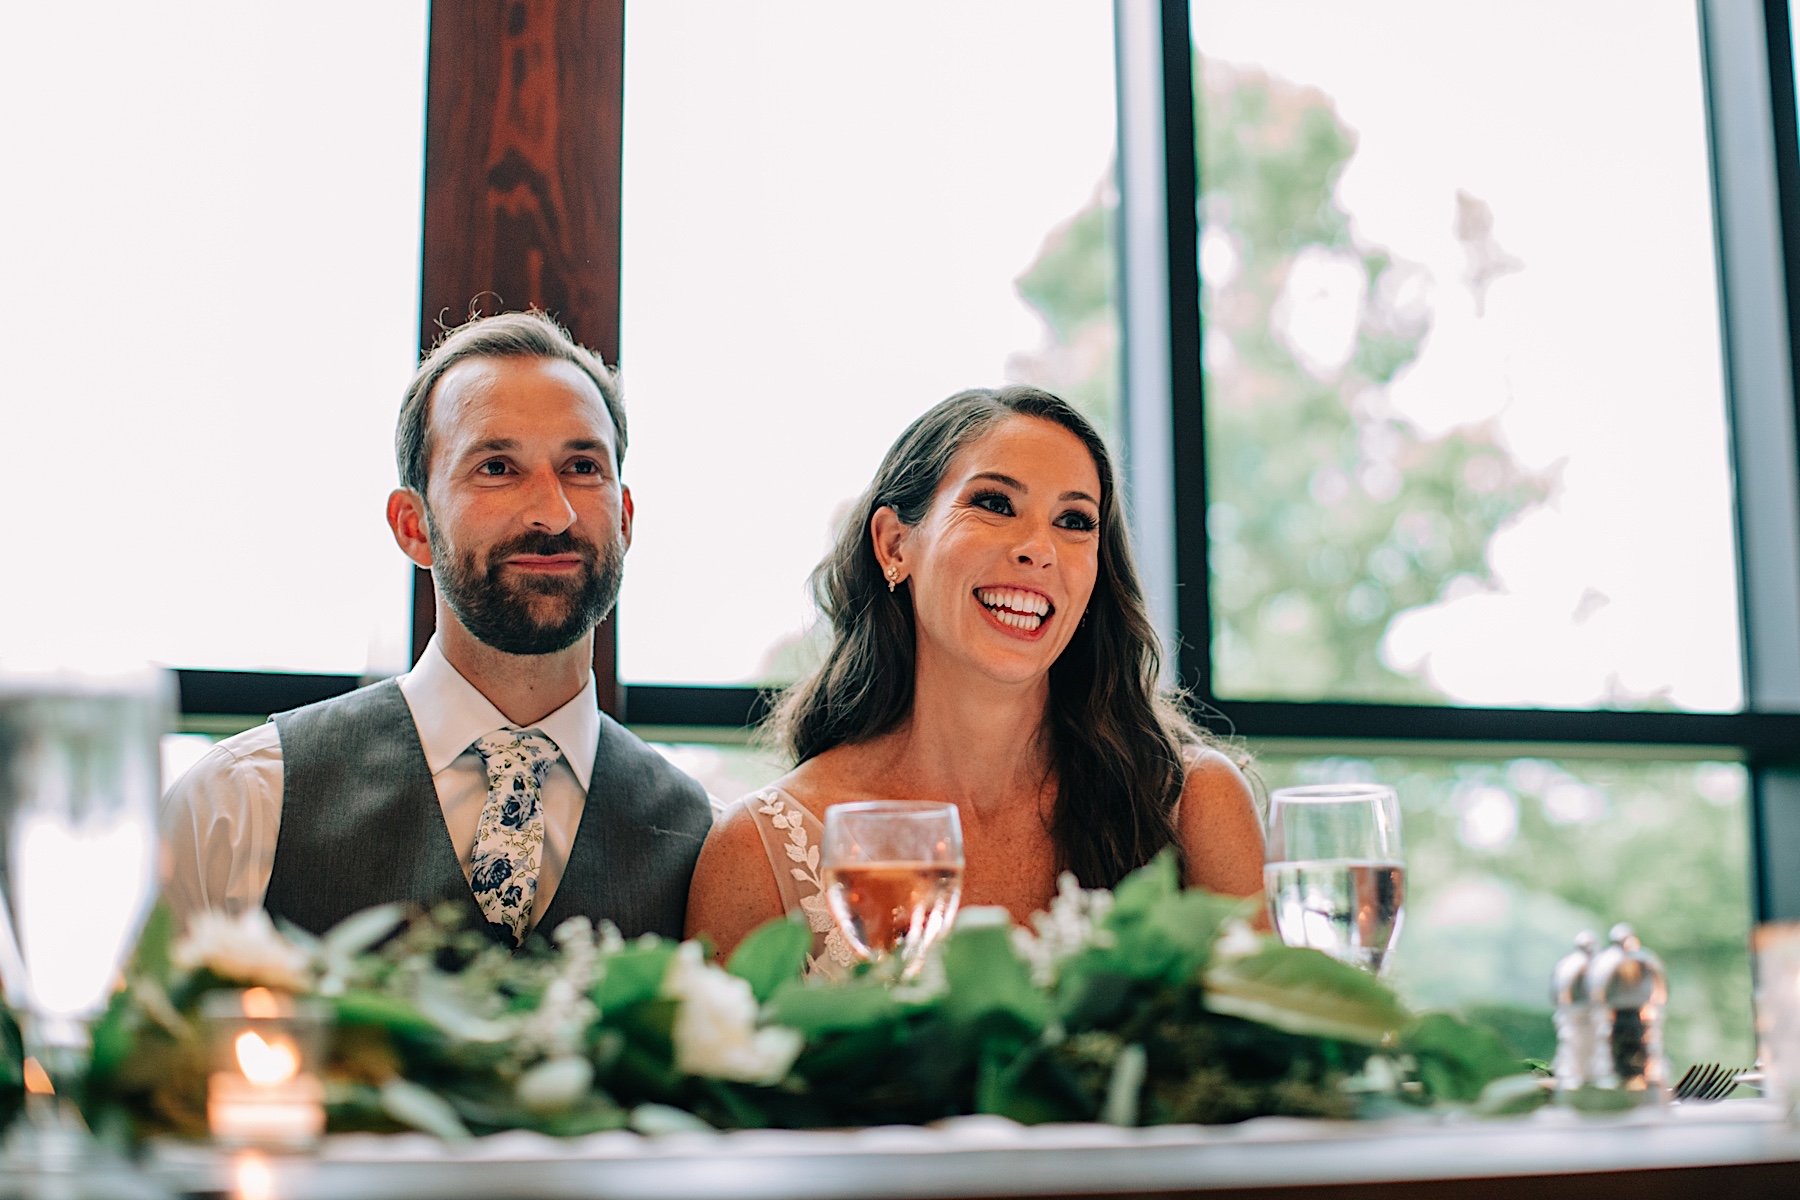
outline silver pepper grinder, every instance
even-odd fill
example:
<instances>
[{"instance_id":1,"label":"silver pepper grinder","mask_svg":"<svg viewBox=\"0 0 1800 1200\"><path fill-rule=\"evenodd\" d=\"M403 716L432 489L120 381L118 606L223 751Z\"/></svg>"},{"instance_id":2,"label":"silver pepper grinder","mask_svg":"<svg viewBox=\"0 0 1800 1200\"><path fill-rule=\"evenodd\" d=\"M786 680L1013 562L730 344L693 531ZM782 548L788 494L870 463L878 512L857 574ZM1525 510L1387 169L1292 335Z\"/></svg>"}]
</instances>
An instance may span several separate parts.
<instances>
[{"instance_id":1,"label":"silver pepper grinder","mask_svg":"<svg viewBox=\"0 0 1800 1200\"><path fill-rule=\"evenodd\" d=\"M1575 937L1573 950L1558 960L1553 969L1551 987L1556 1035L1556 1051L1552 1067L1556 1091L1572 1092L1588 1084L1595 1051L1595 1031L1594 1008L1587 989L1587 975L1593 959L1596 940L1591 932L1583 931Z\"/></svg>"},{"instance_id":2,"label":"silver pepper grinder","mask_svg":"<svg viewBox=\"0 0 1800 1200\"><path fill-rule=\"evenodd\" d=\"M1611 929L1611 943L1594 955L1586 977L1587 993L1594 1012L1594 1052L1590 1069L1590 1081L1595 1087L1638 1094L1642 1103L1662 1103L1668 1100L1668 1063L1663 1050L1663 1016L1667 998L1666 974L1658 958L1641 944L1630 925L1621 923Z\"/></svg>"}]
</instances>

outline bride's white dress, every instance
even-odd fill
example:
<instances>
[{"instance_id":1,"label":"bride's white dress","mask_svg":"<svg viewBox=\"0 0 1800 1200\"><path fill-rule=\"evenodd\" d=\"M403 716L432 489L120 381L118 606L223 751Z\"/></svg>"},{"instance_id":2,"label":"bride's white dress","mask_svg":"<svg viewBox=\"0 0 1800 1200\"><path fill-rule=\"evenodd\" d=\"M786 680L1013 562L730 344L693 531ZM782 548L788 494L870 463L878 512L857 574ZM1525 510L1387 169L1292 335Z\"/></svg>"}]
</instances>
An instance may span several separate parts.
<instances>
[{"instance_id":1,"label":"bride's white dress","mask_svg":"<svg viewBox=\"0 0 1800 1200\"><path fill-rule=\"evenodd\" d=\"M827 909L820 867L822 822L790 795L777 787L767 787L739 801L749 810L760 835L786 912L804 918L814 940L807 967L808 975L834 977L845 975L856 960L852 950Z\"/></svg>"}]
</instances>

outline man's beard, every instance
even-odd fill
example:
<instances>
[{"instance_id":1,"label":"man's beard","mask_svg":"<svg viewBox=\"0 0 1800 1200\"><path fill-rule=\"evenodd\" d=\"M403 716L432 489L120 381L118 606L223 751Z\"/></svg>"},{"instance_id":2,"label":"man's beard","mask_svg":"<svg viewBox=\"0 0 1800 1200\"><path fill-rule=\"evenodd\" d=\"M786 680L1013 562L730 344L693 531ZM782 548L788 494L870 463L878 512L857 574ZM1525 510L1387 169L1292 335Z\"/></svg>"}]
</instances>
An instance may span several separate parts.
<instances>
[{"instance_id":1,"label":"man's beard","mask_svg":"<svg viewBox=\"0 0 1800 1200\"><path fill-rule=\"evenodd\" d=\"M485 572L478 566L474 550L453 553L434 526L428 532L435 565L434 582L456 618L476 639L497 650L514 655L543 655L566 649L588 634L612 609L621 586L624 548L622 538L614 537L602 548L570 534L527 534L491 548ZM578 554L585 566L577 576L527 576L509 582L504 575L506 559L513 555L548 556ZM541 620L535 615L537 606L560 601L560 610Z\"/></svg>"}]
</instances>

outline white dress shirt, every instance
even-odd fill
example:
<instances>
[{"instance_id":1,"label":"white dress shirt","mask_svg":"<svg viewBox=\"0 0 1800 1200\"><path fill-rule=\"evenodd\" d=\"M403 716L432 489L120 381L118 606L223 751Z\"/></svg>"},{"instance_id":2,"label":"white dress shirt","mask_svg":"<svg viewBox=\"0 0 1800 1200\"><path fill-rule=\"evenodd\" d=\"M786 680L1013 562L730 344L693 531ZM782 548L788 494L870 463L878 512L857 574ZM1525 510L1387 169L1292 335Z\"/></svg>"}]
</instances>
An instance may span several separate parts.
<instances>
[{"instance_id":1,"label":"white dress shirt","mask_svg":"<svg viewBox=\"0 0 1800 1200\"><path fill-rule=\"evenodd\" d=\"M161 826L165 858L164 895L182 923L201 910L216 909L234 913L262 905L271 876L283 801L283 760L276 725L271 721L219 742L172 786L163 800ZM434 637L412 671L398 678L401 692L411 711L453 847L467 878L478 819L487 797L486 765L472 743L510 722L447 661ZM584 809L601 729L592 674L579 694L532 727L552 739L561 753L544 780L541 796L545 830L539 881L531 918L535 924L555 895Z\"/></svg>"}]
</instances>

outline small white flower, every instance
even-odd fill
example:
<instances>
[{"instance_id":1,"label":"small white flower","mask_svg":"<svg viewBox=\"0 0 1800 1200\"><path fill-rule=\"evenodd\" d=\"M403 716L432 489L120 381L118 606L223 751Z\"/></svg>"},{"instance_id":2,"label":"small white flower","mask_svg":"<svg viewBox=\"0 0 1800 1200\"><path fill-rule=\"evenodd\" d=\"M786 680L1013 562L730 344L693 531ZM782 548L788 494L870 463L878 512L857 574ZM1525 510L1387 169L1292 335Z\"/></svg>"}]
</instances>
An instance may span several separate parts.
<instances>
[{"instance_id":1,"label":"small white flower","mask_svg":"<svg viewBox=\"0 0 1800 1200\"><path fill-rule=\"evenodd\" d=\"M1113 893L1104 889L1089 890L1081 888L1074 875L1065 871L1058 878L1058 892L1046 911L1031 914L1031 930L1015 929L1013 938L1016 951L1031 965L1033 980L1043 987L1053 983L1063 963L1090 946L1108 946L1114 941L1113 934L1100 926L1113 906Z\"/></svg>"},{"instance_id":2,"label":"small white flower","mask_svg":"<svg viewBox=\"0 0 1800 1200\"><path fill-rule=\"evenodd\" d=\"M1263 937L1255 932L1245 920L1233 919L1225 924L1223 931L1214 944L1214 956L1222 960L1239 959L1253 955L1261 949L1264 943Z\"/></svg>"},{"instance_id":3,"label":"small white flower","mask_svg":"<svg viewBox=\"0 0 1800 1200\"><path fill-rule=\"evenodd\" d=\"M209 910L196 915L171 953L176 966L186 969L205 968L222 979L251 986L261 986L293 992L305 992L311 984L308 954L281 935L263 908L251 908L236 916Z\"/></svg>"},{"instance_id":4,"label":"small white flower","mask_svg":"<svg viewBox=\"0 0 1800 1200\"><path fill-rule=\"evenodd\" d=\"M662 994L680 1001L672 1031L677 1068L687 1074L770 1085L783 1077L802 1048L803 1040L797 1031L780 1027L757 1028L758 1006L749 984L702 959L698 943L688 942L678 948L662 986Z\"/></svg>"},{"instance_id":5,"label":"small white flower","mask_svg":"<svg viewBox=\"0 0 1800 1200\"><path fill-rule=\"evenodd\" d=\"M550 981L538 1006L523 1018L519 1026L513 1049L527 1060L540 1056L555 1058L578 1054L584 1042L587 1030L599 1015L598 1008L572 979L559 977Z\"/></svg>"},{"instance_id":6,"label":"small white flower","mask_svg":"<svg viewBox=\"0 0 1800 1200\"><path fill-rule=\"evenodd\" d=\"M585 1057L570 1056L551 1059L539 1063L522 1074L515 1084L515 1097L521 1106L532 1112L542 1114L558 1112L569 1108L588 1094L594 1078L594 1067Z\"/></svg>"},{"instance_id":7,"label":"small white flower","mask_svg":"<svg viewBox=\"0 0 1800 1200\"><path fill-rule=\"evenodd\" d=\"M595 932L592 922L585 916L578 915L565 920L552 932L552 939L559 948L565 951L590 947L594 944Z\"/></svg>"}]
</instances>

